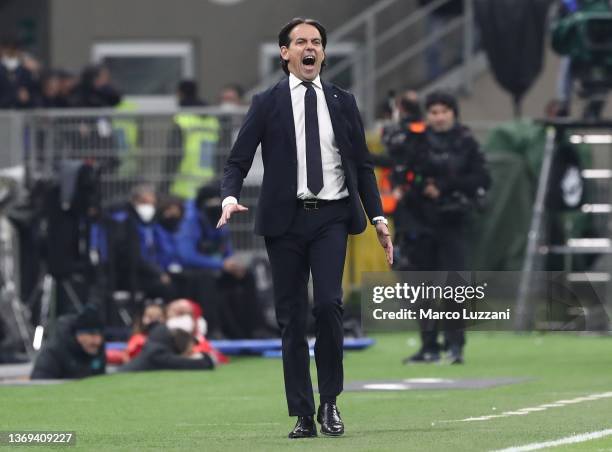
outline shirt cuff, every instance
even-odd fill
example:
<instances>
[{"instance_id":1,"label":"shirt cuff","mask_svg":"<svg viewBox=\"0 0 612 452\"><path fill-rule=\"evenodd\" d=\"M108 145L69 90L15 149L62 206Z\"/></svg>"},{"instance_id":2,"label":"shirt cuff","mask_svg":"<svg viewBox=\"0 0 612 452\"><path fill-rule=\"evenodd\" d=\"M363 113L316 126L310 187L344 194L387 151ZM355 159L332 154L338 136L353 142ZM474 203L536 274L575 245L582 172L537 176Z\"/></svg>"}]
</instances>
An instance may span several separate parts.
<instances>
[{"instance_id":1,"label":"shirt cuff","mask_svg":"<svg viewBox=\"0 0 612 452\"><path fill-rule=\"evenodd\" d=\"M383 216L377 216L373 218L372 217L371 224L375 225L377 221L381 220L385 223L383 224L387 224L387 221L385 217Z\"/></svg>"},{"instance_id":2,"label":"shirt cuff","mask_svg":"<svg viewBox=\"0 0 612 452\"><path fill-rule=\"evenodd\" d=\"M222 202L222 210L226 206L230 204L237 204L238 202L236 198L232 196L227 196Z\"/></svg>"}]
</instances>

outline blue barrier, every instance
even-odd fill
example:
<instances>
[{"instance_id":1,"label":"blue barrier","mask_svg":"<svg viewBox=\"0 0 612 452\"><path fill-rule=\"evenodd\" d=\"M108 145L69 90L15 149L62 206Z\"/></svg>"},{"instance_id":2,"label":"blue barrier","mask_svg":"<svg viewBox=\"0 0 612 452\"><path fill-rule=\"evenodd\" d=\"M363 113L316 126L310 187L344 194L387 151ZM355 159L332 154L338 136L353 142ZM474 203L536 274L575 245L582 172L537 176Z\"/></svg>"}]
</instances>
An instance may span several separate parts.
<instances>
[{"instance_id":1,"label":"blue barrier","mask_svg":"<svg viewBox=\"0 0 612 452\"><path fill-rule=\"evenodd\" d=\"M211 345L221 352L228 355L260 355L268 357L279 357L281 352L281 339L245 339L243 340L216 340L210 341ZM344 350L361 350L372 346L376 340L369 338L346 338L344 341ZM105 344L107 350L125 350L127 344L124 342L109 342ZM310 340L309 345L312 350L314 345L314 340Z\"/></svg>"}]
</instances>

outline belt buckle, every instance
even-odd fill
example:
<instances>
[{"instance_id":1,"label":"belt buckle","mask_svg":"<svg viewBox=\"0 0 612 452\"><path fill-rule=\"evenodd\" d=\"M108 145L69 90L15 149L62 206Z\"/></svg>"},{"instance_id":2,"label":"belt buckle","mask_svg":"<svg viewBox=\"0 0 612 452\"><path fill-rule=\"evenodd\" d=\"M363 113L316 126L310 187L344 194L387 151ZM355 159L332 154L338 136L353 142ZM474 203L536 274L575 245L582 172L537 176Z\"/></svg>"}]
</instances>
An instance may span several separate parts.
<instances>
[{"instance_id":1,"label":"belt buckle","mask_svg":"<svg viewBox=\"0 0 612 452\"><path fill-rule=\"evenodd\" d=\"M305 199L303 202L303 206L305 210L318 210L318 200L316 199Z\"/></svg>"}]
</instances>

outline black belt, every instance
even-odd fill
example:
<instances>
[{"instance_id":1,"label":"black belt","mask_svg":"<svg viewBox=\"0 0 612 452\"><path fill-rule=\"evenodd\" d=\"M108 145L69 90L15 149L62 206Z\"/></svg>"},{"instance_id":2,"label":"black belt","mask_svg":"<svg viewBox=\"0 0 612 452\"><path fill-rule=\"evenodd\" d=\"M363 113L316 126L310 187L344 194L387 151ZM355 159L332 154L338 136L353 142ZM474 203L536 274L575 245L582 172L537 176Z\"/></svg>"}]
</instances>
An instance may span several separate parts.
<instances>
[{"instance_id":1,"label":"black belt","mask_svg":"<svg viewBox=\"0 0 612 452\"><path fill-rule=\"evenodd\" d=\"M335 200L313 199L297 199L298 206L306 210L317 210L322 207L333 204L337 203L344 202L349 198L347 197Z\"/></svg>"}]
</instances>

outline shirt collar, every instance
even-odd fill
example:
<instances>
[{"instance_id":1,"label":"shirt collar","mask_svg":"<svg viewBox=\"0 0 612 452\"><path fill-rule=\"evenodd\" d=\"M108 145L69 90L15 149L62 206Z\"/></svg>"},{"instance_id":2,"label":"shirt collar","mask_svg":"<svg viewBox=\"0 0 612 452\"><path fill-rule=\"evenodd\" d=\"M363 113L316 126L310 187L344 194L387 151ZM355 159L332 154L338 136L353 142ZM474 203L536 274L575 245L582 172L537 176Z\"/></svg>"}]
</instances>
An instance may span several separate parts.
<instances>
[{"instance_id":1,"label":"shirt collar","mask_svg":"<svg viewBox=\"0 0 612 452\"><path fill-rule=\"evenodd\" d=\"M290 90L292 90L298 86L302 85L302 80L301 80L296 76L292 73L290 73L289 78L289 82ZM322 89L322 83L318 74L317 77L312 81L313 85L319 88L320 89Z\"/></svg>"}]
</instances>

